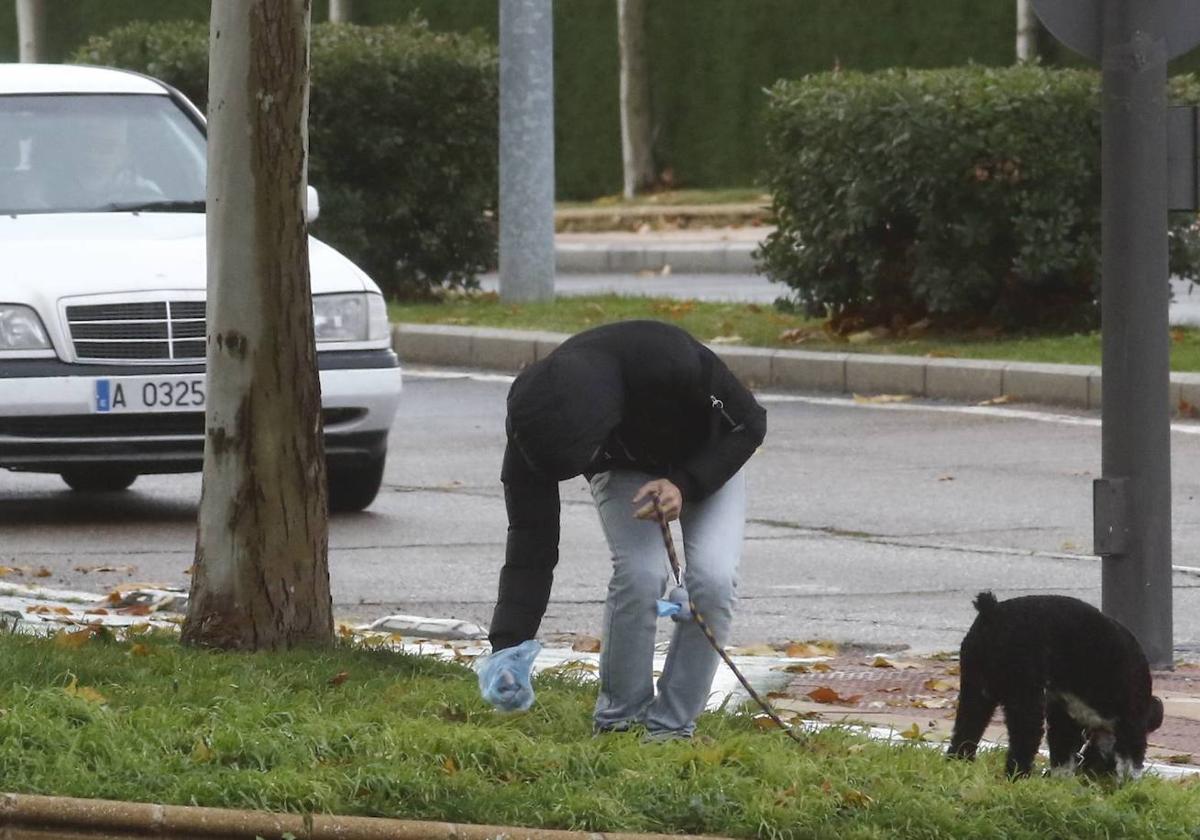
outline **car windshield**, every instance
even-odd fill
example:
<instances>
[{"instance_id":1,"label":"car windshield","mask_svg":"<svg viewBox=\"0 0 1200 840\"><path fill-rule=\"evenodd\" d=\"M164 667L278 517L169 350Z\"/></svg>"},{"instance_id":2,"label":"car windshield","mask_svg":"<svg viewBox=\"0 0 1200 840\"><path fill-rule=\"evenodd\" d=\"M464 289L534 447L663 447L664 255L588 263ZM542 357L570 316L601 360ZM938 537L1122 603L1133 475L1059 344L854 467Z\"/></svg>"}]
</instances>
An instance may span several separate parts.
<instances>
[{"instance_id":1,"label":"car windshield","mask_svg":"<svg viewBox=\"0 0 1200 840\"><path fill-rule=\"evenodd\" d=\"M205 140L202 130L166 95L58 95L0 95L0 214L142 211L203 211L205 194Z\"/></svg>"}]
</instances>

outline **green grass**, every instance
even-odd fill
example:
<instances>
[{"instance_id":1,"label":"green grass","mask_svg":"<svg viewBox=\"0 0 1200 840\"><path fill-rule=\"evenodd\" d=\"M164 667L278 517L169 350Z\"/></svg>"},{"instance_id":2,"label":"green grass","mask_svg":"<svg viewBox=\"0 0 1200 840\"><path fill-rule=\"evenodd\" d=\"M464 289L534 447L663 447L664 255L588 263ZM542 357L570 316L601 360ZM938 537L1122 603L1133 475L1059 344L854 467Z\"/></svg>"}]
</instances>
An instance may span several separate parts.
<instances>
[{"instance_id":1,"label":"green grass","mask_svg":"<svg viewBox=\"0 0 1200 840\"><path fill-rule=\"evenodd\" d=\"M638 318L649 318L677 324L705 342L739 337L734 345L812 350L1094 365L1101 364L1101 339L1099 333L1072 335L991 336L974 333L928 335L917 337L887 337L849 341L829 335L819 322L767 306L615 296L558 298L555 302L517 305L501 303L494 295L455 296L442 303L391 304L390 316L393 321L532 329L572 333L603 323ZM1200 371L1200 330L1175 328L1171 332L1171 367L1177 371Z\"/></svg>"},{"instance_id":2,"label":"green grass","mask_svg":"<svg viewBox=\"0 0 1200 840\"><path fill-rule=\"evenodd\" d=\"M823 732L803 748L743 714L707 714L693 742L642 745L634 733L592 738L589 724L595 689L569 673L538 678L538 701L529 713L507 717L493 712L479 698L474 673L461 665L342 644L334 651L247 655L181 649L172 634L158 633L120 642L107 634L80 646L10 635L0 638L0 789L17 792L214 806L610 831L704 832L744 837L813 838L1192 838L1200 805L1200 784L1146 779L1117 788L1110 783L1036 778L1014 783L1004 780L1000 754L991 753L975 764L947 761L935 750L877 745L845 732Z\"/></svg>"}]
</instances>

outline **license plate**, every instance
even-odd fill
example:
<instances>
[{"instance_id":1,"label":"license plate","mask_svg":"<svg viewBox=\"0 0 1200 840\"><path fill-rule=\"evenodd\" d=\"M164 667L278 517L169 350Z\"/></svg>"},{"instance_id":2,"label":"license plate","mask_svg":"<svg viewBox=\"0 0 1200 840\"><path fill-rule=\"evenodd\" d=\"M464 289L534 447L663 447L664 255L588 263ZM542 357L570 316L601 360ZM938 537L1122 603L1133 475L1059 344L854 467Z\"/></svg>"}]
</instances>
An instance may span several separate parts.
<instances>
[{"instance_id":1,"label":"license plate","mask_svg":"<svg viewBox=\"0 0 1200 840\"><path fill-rule=\"evenodd\" d=\"M205 380L203 375L187 376L127 377L94 380L92 413L137 413L203 411L205 402Z\"/></svg>"}]
</instances>

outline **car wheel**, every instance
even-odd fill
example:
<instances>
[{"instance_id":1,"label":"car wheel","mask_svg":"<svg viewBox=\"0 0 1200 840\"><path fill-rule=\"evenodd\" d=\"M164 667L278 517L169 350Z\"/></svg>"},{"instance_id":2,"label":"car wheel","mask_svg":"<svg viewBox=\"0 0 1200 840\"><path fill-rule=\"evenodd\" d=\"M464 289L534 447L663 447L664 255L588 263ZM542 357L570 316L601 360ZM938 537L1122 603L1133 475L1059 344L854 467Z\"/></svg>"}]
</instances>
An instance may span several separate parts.
<instances>
[{"instance_id":1,"label":"car wheel","mask_svg":"<svg viewBox=\"0 0 1200 840\"><path fill-rule=\"evenodd\" d=\"M330 465L327 470L329 508L331 512L357 512L365 509L374 501L381 487L386 455L379 455L366 462L353 465Z\"/></svg>"},{"instance_id":2,"label":"car wheel","mask_svg":"<svg viewBox=\"0 0 1200 840\"><path fill-rule=\"evenodd\" d=\"M93 468L68 470L61 473L62 480L73 490L79 492L98 493L123 491L131 486L139 475L135 470L94 467Z\"/></svg>"}]
</instances>

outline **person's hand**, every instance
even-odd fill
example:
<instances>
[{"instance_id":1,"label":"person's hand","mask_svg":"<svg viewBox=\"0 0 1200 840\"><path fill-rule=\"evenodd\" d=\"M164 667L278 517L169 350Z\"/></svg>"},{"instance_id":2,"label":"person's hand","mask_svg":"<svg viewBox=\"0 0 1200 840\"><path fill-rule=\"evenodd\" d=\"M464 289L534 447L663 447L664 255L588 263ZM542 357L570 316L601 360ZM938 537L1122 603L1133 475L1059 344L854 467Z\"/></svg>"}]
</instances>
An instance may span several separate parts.
<instances>
[{"instance_id":1,"label":"person's hand","mask_svg":"<svg viewBox=\"0 0 1200 840\"><path fill-rule=\"evenodd\" d=\"M672 521L678 518L681 511L683 501L681 492L677 486L666 478L651 481L643 485L638 491L632 502L637 505L645 500L646 503L637 508L634 514L636 518L646 520L657 520L654 500L657 496L659 506L668 521Z\"/></svg>"}]
</instances>

